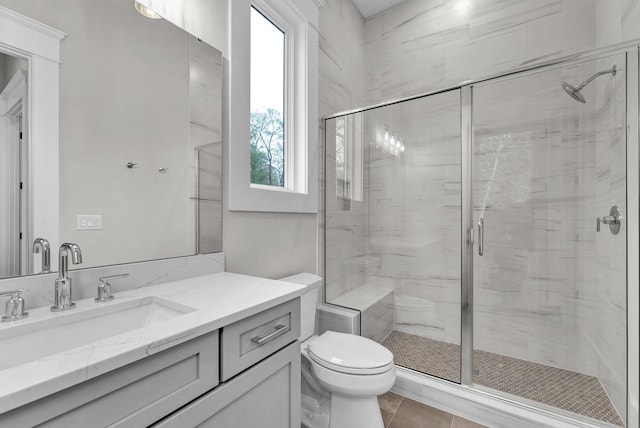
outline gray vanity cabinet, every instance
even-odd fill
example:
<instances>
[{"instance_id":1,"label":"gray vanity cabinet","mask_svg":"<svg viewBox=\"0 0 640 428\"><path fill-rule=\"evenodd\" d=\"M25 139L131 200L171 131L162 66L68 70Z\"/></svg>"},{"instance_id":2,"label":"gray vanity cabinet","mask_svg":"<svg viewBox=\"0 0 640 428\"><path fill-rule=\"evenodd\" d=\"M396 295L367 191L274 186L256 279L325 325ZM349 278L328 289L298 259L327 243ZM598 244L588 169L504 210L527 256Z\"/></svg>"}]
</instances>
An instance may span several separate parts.
<instances>
[{"instance_id":1,"label":"gray vanity cabinet","mask_svg":"<svg viewBox=\"0 0 640 428\"><path fill-rule=\"evenodd\" d=\"M301 390L300 344L297 340L300 335L300 299L294 299L221 328L221 385L157 424L155 427L170 428L198 427L217 428L300 428Z\"/></svg>"},{"instance_id":2,"label":"gray vanity cabinet","mask_svg":"<svg viewBox=\"0 0 640 428\"><path fill-rule=\"evenodd\" d=\"M224 428L300 428L300 342L300 299L296 298L258 313L209 333L84 382L4 414L0 416L0 427L144 427L148 426L189 428L198 426Z\"/></svg>"},{"instance_id":3,"label":"gray vanity cabinet","mask_svg":"<svg viewBox=\"0 0 640 428\"><path fill-rule=\"evenodd\" d=\"M218 330L207 334L59 392L4 414L0 416L0 427L96 427L100 426L123 427L144 427L158 420L215 387L219 383L218 364L219 347Z\"/></svg>"},{"instance_id":4,"label":"gray vanity cabinet","mask_svg":"<svg viewBox=\"0 0 640 428\"><path fill-rule=\"evenodd\" d=\"M203 396L156 424L153 428L181 428L190 427L213 428L300 428L300 396L301 373L300 360L300 344L296 341L255 366Z\"/></svg>"}]
</instances>

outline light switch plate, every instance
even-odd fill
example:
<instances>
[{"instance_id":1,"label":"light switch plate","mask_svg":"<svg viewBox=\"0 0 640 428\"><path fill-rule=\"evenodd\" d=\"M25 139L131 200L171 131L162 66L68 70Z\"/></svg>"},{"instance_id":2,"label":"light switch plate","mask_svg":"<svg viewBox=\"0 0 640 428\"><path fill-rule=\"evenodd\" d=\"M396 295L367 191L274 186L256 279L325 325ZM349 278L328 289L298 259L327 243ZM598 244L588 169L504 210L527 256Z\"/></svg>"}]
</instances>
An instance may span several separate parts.
<instances>
[{"instance_id":1,"label":"light switch plate","mask_svg":"<svg viewBox=\"0 0 640 428\"><path fill-rule=\"evenodd\" d=\"M102 230L102 215L77 215L77 230Z\"/></svg>"}]
</instances>

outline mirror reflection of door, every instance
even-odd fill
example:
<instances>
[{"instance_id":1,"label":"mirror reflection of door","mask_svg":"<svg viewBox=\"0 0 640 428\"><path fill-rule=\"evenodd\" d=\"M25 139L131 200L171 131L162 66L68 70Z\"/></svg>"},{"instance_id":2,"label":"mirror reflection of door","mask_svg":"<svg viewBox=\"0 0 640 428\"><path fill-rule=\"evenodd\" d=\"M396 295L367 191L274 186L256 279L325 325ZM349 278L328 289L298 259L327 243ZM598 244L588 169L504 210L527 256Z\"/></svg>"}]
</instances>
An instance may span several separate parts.
<instances>
[{"instance_id":1,"label":"mirror reflection of door","mask_svg":"<svg viewBox=\"0 0 640 428\"><path fill-rule=\"evenodd\" d=\"M24 108L19 117L19 133L17 141L18 142L19 162L20 169L19 174L19 197L18 206L20 207L19 220L19 233L20 241L19 245L20 263L21 268L20 275L25 275L33 272L32 265L33 258L31 256L31 245L33 238L29 224L29 203L28 192L29 186L28 175L28 167L29 163L28 156L27 131Z\"/></svg>"},{"instance_id":2,"label":"mirror reflection of door","mask_svg":"<svg viewBox=\"0 0 640 428\"><path fill-rule=\"evenodd\" d=\"M29 215L27 190L28 164L28 148L26 131L27 71L28 64L26 60L8 55L0 52L0 204L3 208L0 212L0 277L12 277L29 273L30 263L29 252L28 219ZM16 207L8 211L7 207Z\"/></svg>"}]
</instances>

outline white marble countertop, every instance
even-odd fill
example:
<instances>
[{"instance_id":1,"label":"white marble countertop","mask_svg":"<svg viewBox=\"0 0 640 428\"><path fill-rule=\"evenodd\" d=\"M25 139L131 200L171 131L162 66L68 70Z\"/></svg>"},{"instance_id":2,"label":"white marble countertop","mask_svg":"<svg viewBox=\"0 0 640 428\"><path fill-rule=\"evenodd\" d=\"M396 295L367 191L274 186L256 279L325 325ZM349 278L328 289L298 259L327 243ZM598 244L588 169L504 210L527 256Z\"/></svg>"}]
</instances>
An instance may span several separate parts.
<instances>
[{"instance_id":1,"label":"white marble countertop","mask_svg":"<svg viewBox=\"0 0 640 428\"><path fill-rule=\"evenodd\" d=\"M45 306L30 311L29 318L20 322L0 324L0 338L5 329L88 310L98 306L134 300L149 296L156 296L174 303L194 308L196 310L156 325L144 327L114 336L0 371L0 414L77 384L222 327L299 296L305 291L304 286L278 281L224 272L116 293L113 302L96 303L91 299L76 301L77 306L75 310L53 313ZM1 353L10 353L11 349L2 348L0 340ZM40 345L46 347L46 342Z\"/></svg>"}]
</instances>

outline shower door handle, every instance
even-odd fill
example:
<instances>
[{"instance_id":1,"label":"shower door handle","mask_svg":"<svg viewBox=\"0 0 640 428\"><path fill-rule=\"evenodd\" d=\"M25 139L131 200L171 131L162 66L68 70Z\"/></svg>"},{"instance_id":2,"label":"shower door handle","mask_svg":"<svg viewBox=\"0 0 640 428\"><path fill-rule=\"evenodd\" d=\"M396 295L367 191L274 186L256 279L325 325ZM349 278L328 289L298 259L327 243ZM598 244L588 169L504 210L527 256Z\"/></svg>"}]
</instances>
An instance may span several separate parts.
<instances>
[{"instance_id":1,"label":"shower door handle","mask_svg":"<svg viewBox=\"0 0 640 428\"><path fill-rule=\"evenodd\" d=\"M478 252L479 256L483 256L484 254L484 220L485 219L481 218L478 221Z\"/></svg>"}]
</instances>

